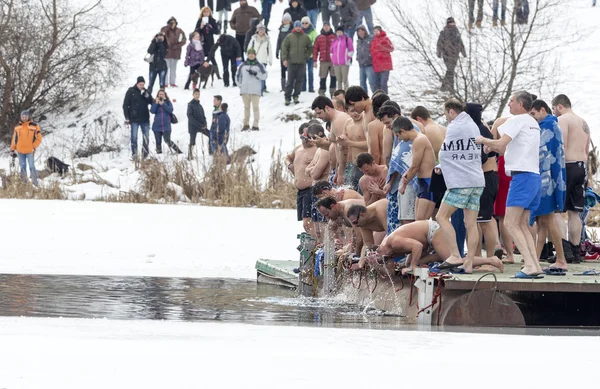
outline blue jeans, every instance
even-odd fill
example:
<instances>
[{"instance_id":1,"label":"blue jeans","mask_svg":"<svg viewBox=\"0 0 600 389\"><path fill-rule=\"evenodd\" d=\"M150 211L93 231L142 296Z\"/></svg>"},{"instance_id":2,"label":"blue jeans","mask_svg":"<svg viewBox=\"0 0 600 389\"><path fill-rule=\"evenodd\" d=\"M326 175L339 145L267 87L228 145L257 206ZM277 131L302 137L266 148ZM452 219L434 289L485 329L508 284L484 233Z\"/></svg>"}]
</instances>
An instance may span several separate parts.
<instances>
[{"instance_id":1,"label":"blue jeans","mask_svg":"<svg viewBox=\"0 0 600 389\"><path fill-rule=\"evenodd\" d=\"M456 234L456 239L460 255L463 257L465 256L464 252L464 248L466 237L466 228L464 224L464 210L459 208L452 214L451 218L451 222Z\"/></svg>"},{"instance_id":2,"label":"blue jeans","mask_svg":"<svg viewBox=\"0 0 600 389\"><path fill-rule=\"evenodd\" d=\"M26 183L28 182L27 173L27 164L29 164L30 174L31 172L31 177L33 185L38 186L38 177L34 161L34 154L32 153L24 154L18 153L20 169L20 173L22 180Z\"/></svg>"},{"instance_id":3,"label":"blue jeans","mask_svg":"<svg viewBox=\"0 0 600 389\"><path fill-rule=\"evenodd\" d=\"M309 91L314 91L314 60L311 58L307 60L307 73L308 73L307 77L305 76L302 86L302 91L306 91L307 89L307 85L306 81L308 78L308 86Z\"/></svg>"},{"instance_id":4,"label":"blue jeans","mask_svg":"<svg viewBox=\"0 0 600 389\"><path fill-rule=\"evenodd\" d=\"M262 0L261 5L262 3L262 11L261 16L263 20L265 27L269 28L268 27L269 21L270 19L273 2L272 0Z\"/></svg>"},{"instance_id":5,"label":"blue jeans","mask_svg":"<svg viewBox=\"0 0 600 389\"><path fill-rule=\"evenodd\" d=\"M317 19L318 21L318 16L320 12L318 8L315 9L307 10L307 15L309 18L313 27L316 31Z\"/></svg>"},{"instance_id":6,"label":"blue jeans","mask_svg":"<svg viewBox=\"0 0 600 389\"><path fill-rule=\"evenodd\" d=\"M388 93L388 89L389 71L384 71L382 72L376 72L374 73L375 81L375 90L380 89L383 91L387 94Z\"/></svg>"},{"instance_id":7,"label":"blue jeans","mask_svg":"<svg viewBox=\"0 0 600 389\"><path fill-rule=\"evenodd\" d=\"M369 85L371 89L371 93L373 93L376 89L375 84L376 86L376 83L375 74L372 66L368 66L364 67L360 67L360 84L363 89L368 93L369 89L367 87L367 79Z\"/></svg>"},{"instance_id":8,"label":"blue jeans","mask_svg":"<svg viewBox=\"0 0 600 389\"><path fill-rule=\"evenodd\" d=\"M355 27L349 28L344 28L344 33L352 40L353 40L356 30L356 25Z\"/></svg>"},{"instance_id":9,"label":"blue jeans","mask_svg":"<svg viewBox=\"0 0 600 389\"><path fill-rule=\"evenodd\" d=\"M159 79L159 82L160 88L164 88L166 83L166 80L167 70L162 71L150 70L149 77L149 84L147 88L148 92L152 95L152 90L157 77L158 75Z\"/></svg>"},{"instance_id":10,"label":"blue jeans","mask_svg":"<svg viewBox=\"0 0 600 389\"><path fill-rule=\"evenodd\" d=\"M147 157L149 153L149 130L150 126L149 123L134 123L130 123L131 135L131 145L132 155L136 157L137 153L138 129L141 128L143 137L143 158Z\"/></svg>"},{"instance_id":11,"label":"blue jeans","mask_svg":"<svg viewBox=\"0 0 600 389\"><path fill-rule=\"evenodd\" d=\"M363 20L363 17L366 22L369 34L372 35L374 34L373 31L374 26L373 21L373 17L371 8L370 6L367 10L363 11L359 11L359 16L358 23L356 24L361 24Z\"/></svg>"},{"instance_id":12,"label":"blue jeans","mask_svg":"<svg viewBox=\"0 0 600 389\"><path fill-rule=\"evenodd\" d=\"M498 19L498 11L500 0L493 0L493 6L492 4L493 12L493 21L497 21ZM507 0L501 0L501 4L502 6L501 11L501 15L500 20L505 22L507 5Z\"/></svg>"}]
</instances>

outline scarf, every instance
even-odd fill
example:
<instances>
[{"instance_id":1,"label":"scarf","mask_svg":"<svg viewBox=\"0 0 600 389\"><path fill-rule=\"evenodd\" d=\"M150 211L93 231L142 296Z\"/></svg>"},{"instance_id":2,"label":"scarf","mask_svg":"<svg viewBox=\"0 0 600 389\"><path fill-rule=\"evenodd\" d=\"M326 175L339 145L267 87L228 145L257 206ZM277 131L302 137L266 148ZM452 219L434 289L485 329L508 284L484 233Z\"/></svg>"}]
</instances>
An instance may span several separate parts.
<instances>
[{"instance_id":1,"label":"scarf","mask_svg":"<svg viewBox=\"0 0 600 389\"><path fill-rule=\"evenodd\" d=\"M194 40L193 38L192 42L194 49L198 51L202 48L202 44L200 40Z\"/></svg>"},{"instance_id":2,"label":"scarf","mask_svg":"<svg viewBox=\"0 0 600 389\"><path fill-rule=\"evenodd\" d=\"M283 24L280 29L281 32L288 32L290 29L291 24L286 24L288 25Z\"/></svg>"}]
</instances>

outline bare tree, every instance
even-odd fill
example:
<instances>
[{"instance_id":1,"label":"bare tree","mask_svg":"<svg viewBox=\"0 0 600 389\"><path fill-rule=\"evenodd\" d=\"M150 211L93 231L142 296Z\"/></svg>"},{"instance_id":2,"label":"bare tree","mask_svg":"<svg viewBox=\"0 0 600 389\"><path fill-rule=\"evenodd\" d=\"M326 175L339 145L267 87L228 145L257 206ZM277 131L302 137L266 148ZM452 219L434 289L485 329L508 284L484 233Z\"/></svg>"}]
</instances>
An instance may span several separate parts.
<instances>
[{"instance_id":1,"label":"bare tree","mask_svg":"<svg viewBox=\"0 0 600 389\"><path fill-rule=\"evenodd\" d=\"M0 92L2 96L0 112L0 134L5 136L10 134L21 110L30 109L39 116L50 113L54 115L75 110L91 103L101 91L113 85L122 70L119 63L116 39L108 36L107 32L116 28L110 11L104 7L103 0L92 0L86 5L77 7L67 0L0 0Z\"/></svg>"},{"instance_id":2,"label":"bare tree","mask_svg":"<svg viewBox=\"0 0 600 389\"><path fill-rule=\"evenodd\" d=\"M386 29L402 53L400 63L403 76L395 85L405 97L418 101L428 100L432 103L438 104L451 95L463 101L473 101L496 110L497 116L501 115L513 91L524 89L537 94L554 88L555 84L560 81L560 60L554 53L558 48L579 38L581 33L569 20L561 19L557 27L557 19L562 7L568 6L568 0L529 0L529 18L525 23L522 16L509 1L506 13L506 23L493 27L484 23L483 28L468 29L467 25L469 17L469 0L436 0L419 2L418 7L409 5L409 0L385 0L389 17L380 22L389 24ZM436 41L449 16L454 16L459 27L466 50L467 58L461 58L456 69L456 83L447 95L438 91L444 77L445 65L436 55ZM492 0L485 0L485 14L492 16Z\"/></svg>"}]
</instances>

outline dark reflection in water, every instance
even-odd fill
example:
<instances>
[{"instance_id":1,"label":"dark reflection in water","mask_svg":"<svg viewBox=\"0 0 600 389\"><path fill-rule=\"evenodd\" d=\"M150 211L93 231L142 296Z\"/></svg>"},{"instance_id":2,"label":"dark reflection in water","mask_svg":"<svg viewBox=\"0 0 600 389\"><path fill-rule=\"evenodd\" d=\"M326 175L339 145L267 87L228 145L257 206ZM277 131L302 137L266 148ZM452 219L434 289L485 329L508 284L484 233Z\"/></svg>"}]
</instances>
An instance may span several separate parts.
<instances>
[{"instance_id":1,"label":"dark reflection in water","mask_svg":"<svg viewBox=\"0 0 600 389\"><path fill-rule=\"evenodd\" d=\"M487 333L544 335L600 335L597 328L530 328L422 327L408 324L405 318L395 316L345 303L340 299L317 299L299 298L295 291L275 286L259 284L251 280L135 277L50 275L0 275L0 316L68 317L73 318L103 318L119 320L147 320L206 321L235 322L241 323L337 327L406 330L418 330Z\"/></svg>"},{"instance_id":2,"label":"dark reflection in water","mask_svg":"<svg viewBox=\"0 0 600 389\"><path fill-rule=\"evenodd\" d=\"M297 298L296 292L275 286L258 284L253 281L229 279L204 279L92 276L34 275L0 275L0 315L7 316L70 317L75 318L103 318L123 320L144 319L191 321L202 321L209 320L258 324L292 324L376 328L392 328L405 323L404 319L397 316L389 316L377 311L365 311L360 307L332 300Z\"/></svg>"}]
</instances>

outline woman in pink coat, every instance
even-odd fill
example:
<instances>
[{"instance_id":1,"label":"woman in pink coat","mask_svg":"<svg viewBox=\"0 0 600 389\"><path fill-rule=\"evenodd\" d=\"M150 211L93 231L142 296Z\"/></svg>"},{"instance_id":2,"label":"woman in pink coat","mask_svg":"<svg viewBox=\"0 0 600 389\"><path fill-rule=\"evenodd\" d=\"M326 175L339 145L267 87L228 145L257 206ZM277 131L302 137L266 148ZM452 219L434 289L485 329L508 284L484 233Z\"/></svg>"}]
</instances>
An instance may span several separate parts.
<instances>
[{"instance_id":1,"label":"woman in pink coat","mask_svg":"<svg viewBox=\"0 0 600 389\"><path fill-rule=\"evenodd\" d=\"M337 89L347 90L348 86L348 77L349 69L354 51L352 40L348 36L344 34L344 30L342 26L338 26L336 30L336 38L331 45L330 51L331 53L331 59L337 81Z\"/></svg>"}]
</instances>

